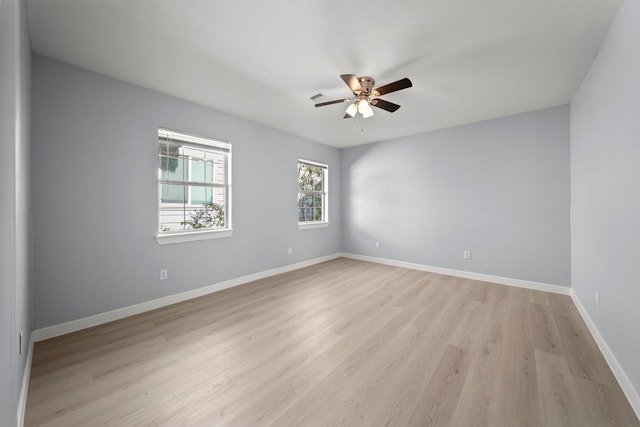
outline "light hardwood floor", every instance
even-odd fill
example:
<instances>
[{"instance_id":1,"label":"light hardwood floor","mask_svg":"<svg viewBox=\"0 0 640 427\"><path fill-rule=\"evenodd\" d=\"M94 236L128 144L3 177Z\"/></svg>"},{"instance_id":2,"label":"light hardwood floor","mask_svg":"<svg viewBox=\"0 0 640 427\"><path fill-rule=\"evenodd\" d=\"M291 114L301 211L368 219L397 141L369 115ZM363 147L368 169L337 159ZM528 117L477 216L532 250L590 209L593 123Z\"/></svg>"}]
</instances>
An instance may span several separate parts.
<instances>
[{"instance_id":1,"label":"light hardwood floor","mask_svg":"<svg viewBox=\"0 0 640 427\"><path fill-rule=\"evenodd\" d=\"M388 426L640 426L630 406L569 297L542 292L345 259L338 259L86 330L35 344L26 413L26 426L164 425L169 426Z\"/></svg>"}]
</instances>

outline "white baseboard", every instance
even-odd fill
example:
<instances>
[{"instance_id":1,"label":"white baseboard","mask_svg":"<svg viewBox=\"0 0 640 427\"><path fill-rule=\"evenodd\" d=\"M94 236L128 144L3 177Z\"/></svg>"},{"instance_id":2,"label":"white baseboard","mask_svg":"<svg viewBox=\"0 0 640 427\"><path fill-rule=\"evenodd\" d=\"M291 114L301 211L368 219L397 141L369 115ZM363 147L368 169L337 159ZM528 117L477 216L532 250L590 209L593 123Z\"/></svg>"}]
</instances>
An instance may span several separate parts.
<instances>
[{"instance_id":1,"label":"white baseboard","mask_svg":"<svg viewBox=\"0 0 640 427\"><path fill-rule=\"evenodd\" d=\"M27 354L21 387L18 404L17 415L17 427L24 427L24 419L25 415L29 381L32 362L33 353L34 345L34 341L33 334L31 334L27 350Z\"/></svg>"},{"instance_id":2,"label":"white baseboard","mask_svg":"<svg viewBox=\"0 0 640 427\"><path fill-rule=\"evenodd\" d=\"M342 257L382 264L441 274L500 284L518 287L549 292L566 295L570 295L571 288L564 286L528 281L524 280L464 271L426 265L388 259L347 253L342 253Z\"/></svg>"},{"instance_id":3,"label":"white baseboard","mask_svg":"<svg viewBox=\"0 0 640 427\"><path fill-rule=\"evenodd\" d=\"M570 294L574 303L608 364L638 418L640 419L640 396L626 374L624 370L591 318L575 292L572 289Z\"/></svg>"},{"instance_id":4,"label":"white baseboard","mask_svg":"<svg viewBox=\"0 0 640 427\"><path fill-rule=\"evenodd\" d=\"M71 321L35 330L32 333L32 340L36 342L66 334L124 318L209 294L222 290L257 280L288 272L341 257L340 253L334 254L305 261L232 279L181 293L168 296L129 306Z\"/></svg>"}]
</instances>

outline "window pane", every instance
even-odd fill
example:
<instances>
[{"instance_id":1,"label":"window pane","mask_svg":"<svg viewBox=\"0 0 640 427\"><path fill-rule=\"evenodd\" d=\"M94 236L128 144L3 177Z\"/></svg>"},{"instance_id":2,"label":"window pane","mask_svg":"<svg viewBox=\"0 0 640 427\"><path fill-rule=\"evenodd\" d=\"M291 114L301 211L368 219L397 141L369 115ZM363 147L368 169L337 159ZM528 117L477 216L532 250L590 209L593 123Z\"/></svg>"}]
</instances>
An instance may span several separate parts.
<instances>
[{"instance_id":1,"label":"window pane","mask_svg":"<svg viewBox=\"0 0 640 427\"><path fill-rule=\"evenodd\" d=\"M189 189L190 195L191 193L190 205L201 205L205 203L205 193L203 188L199 187L194 187L190 186Z\"/></svg>"},{"instance_id":2,"label":"window pane","mask_svg":"<svg viewBox=\"0 0 640 427\"><path fill-rule=\"evenodd\" d=\"M226 173L225 164L225 159L223 155L214 155L213 168L214 179L214 183L221 184L225 182Z\"/></svg>"},{"instance_id":3,"label":"window pane","mask_svg":"<svg viewBox=\"0 0 640 427\"><path fill-rule=\"evenodd\" d=\"M321 167L300 163L298 168L299 176L298 187L299 185L299 191L322 191L323 187L323 168Z\"/></svg>"},{"instance_id":4,"label":"window pane","mask_svg":"<svg viewBox=\"0 0 640 427\"><path fill-rule=\"evenodd\" d=\"M304 211L304 221L313 221L313 209L311 208L305 208Z\"/></svg>"},{"instance_id":5,"label":"window pane","mask_svg":"<svg viewBox=\"0 0 640 427\"><path fill-rule=\"evenodd\" d=\"M178 156L174 156L165 154L161 154L159 157L159 167L162 172L169 171L174 173L178 166Z\"/></svg>"},{"instance_id":6,"label":"window pane","mask_svg":"<svg viewBox=\"0 0 640 427\"><path fill-rule=\"evenodd\" d=\"M191 158L191 165L192 168L191 173L191 181L200 182L213 183L213 162L208 160L199 159Z\"/></svg>"},{"instance_id":7,"label":"window pane","mask_svg":"<svg viewBox=\"0 0 640 427\"><path fill-rule=\"evenodd\" d=\"M162 203L178 203L183 204L187 202L187 197L186 186L182 185L172 184L160 184L160 199Z\"/></svg>"},{"instance_id":8,"label":"window pane","mask_svg":"<svg viewBox=\"0 0 640 427\"><path fill-rule=\"evenodd\" d=\"M204 165L205 167L205 172L204 170L205 175L204 182L214 182L214 165L212 160L207 160Z\"/></svg>"},{"instance_id":9,"label":"window pane","mask_svg":"<svg viewBox=\"0 0 640 427\"><path fill-rule=\"evenodd\" d=\"M180 230L185 228L182 223L185 219L184 205L176 205L172 206L164 206L160 208L159 223L159 227L160 231L175 231Z\"/></svg>"},{"instance_id":10,"label":"window pane","mask_svg":"<svg viewBox=\"0 0 640 427\"><path fill-rule=\"evenodd\" d=\"M302 206L305 207L313 207L313 196L309 195L305 195L302 199Z\"/></svg>"},{"instance_id":11,"label":"window pane","mask_svg":"<svg viewBox=\"0 0 640 427\"><path fill-rule=\"evenodd\" d=\"M187 177L187 159L182 156L176 154L174 155L160 155L159 157L160 179L165 180L184 181Z\"/></svg>"},{"instance_id":12,"label":"window pane","mask_svg":"<svg viewBox=\"0 0 640 427\"><path fill-rule=\"evenodd\" d=\"M212 188L213 196L212 195L214 202L225 205L225 190L222 188Z\"/></svg>"},{"instance_id":13,"label":"window pane","mask_svg":"<svg viewBox=\"0 0 640 427\"><path fill-rule=\"evenodd\" d=\"M201 182L205 181L204 165L203 161L199 159L191 159L191 174L190 181Z\"/></svg>"},{"instance_id":14,"label":"window pane","mask_svg":"<svg viewBox=\"0 0 640 427\"><path fill-rule=\"evenodd\" d=\"M213 197L213 187L195 186L188 186L191 193L191 205L202 205L206 203L210 203L214 202Z\"/></svg>"},{"instance_id":15,"label":"window pane","mask_svg":"<svg viewBox=\"0 0 640 427\"><path fill-rule=\"evenodd\" d=\"M202 205L207 202L206 198L205 189L206 188L200 187L190 187L191 195L191 205Z\"/></svg>"}]
</instances>

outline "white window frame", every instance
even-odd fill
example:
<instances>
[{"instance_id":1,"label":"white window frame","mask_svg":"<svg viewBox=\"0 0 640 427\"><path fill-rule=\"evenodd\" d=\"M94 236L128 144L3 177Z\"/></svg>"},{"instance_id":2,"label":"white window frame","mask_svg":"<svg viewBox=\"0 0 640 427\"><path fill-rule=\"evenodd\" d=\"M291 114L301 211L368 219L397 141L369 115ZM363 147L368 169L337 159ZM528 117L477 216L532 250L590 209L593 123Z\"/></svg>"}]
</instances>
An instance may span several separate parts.
<instances>
[{"instance_id":1,"label":"white window frame","mask_svg":"<svg viewBox=\"0 0 640 427\"><path fill-rule=\"evenodd\" d=\"M232 233L232 194L231 171L232 157L231 146L229 142L211 139L164 128L158 128L158 145L162 139L176 140L186 144L184 146L199 149L210 147L213 152L223 152L225 156L225 182L223 186L225 199L224 208L225 206L224 228L193 230L189 229L166 231L160 231L160 217L162 205L161 193L162 185L168 181L163 179L159 167L157 175L158 187L157 217L158 221L156 238L159 244L168 244L219 238L230 237ZM191 182L192 168L189 160L188 177L186 183ZM191 190L189 189L187 195L188 202L186 206L191 207Z\"/></svg>"},{"instance_id":2,"label":"white window frame","mask_svg":"<svg viewBox=\"0 0 640 427\"><path fill-rule=\"evenodd\" d=\"M316 161L299 158L296 166L298 171L300 163L323 168L323 207L322 205L323 219L320 221L298 221L298 229L306 229L323 228L329 226L329 169L328 164ZM299 202L299 192L297 192L298 200ZM299 210L299 204L295 205ZM299 180L299 174L297 178Z\"/></svg>"}]
</instances>

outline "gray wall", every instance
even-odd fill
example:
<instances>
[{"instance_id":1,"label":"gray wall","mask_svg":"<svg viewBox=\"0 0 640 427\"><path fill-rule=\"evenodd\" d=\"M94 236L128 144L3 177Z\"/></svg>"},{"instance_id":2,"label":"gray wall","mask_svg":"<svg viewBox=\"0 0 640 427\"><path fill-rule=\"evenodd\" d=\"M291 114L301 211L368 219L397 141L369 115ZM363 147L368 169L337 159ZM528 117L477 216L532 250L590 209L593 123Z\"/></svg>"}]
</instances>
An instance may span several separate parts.
<instances>
[{"instance_id":1,"label":"gray wall","mask_svg":"<svg viewBox=\"0 0 640 427\"><path fill-rule=\"evenodd\" d=\"M571 105L571 181L572 197L571 220L572 244L572 285L577 295L620 362L636 389L640 392L640 334L637 327L640 323L640 280L637 266L640 259L640 115L640 1L625 1L589 72ZM595 290L600 294L600 307L595 307Z\"/></svg>"},{"instance_id":2,"label":"gray wall","mask_svg":"<svg viewBox=\"0 0 640 427\"><path fill-rule=\"evenodd\" d=\"M343 250L347 252L473 272L566 286L570 286L569 181L569 107L562 106L344 150L342 160L343 188ZM463 260L464 250L472 251L472 260ZM375 241L380 241L380 249L375 248Z\"/></svg>"},{"instance_id":3,"label":"gray wall","mask_svg":"<svg viewBox=\"0 0 640 427\"><path fill-rule=\"evenodd\" d=\"M30 45L25 1L20 0L1 0L0 5L0 238L0 426L15 426L19 393L25 366L27 349L31 329L29 259L29 167ZM24 331L23 346L19 348L18 333Z\"/></svg>"},{"instance_id":4,"label":"gray wall","mask_svg":"<svg viewBox=\"0 0 640 427\"><path fill-rule=\"evenodd\" d=\"M32 153L35 327L40 328L208 285L229 279L340 252L340 151L225 114L39 56L33 56L33 149ZM157 130L159 126L230 141L233 145L233 236L228 238L160 246L155 239L157 224ZM297 161L299 157L328 163L330 173L330 227L321 229L297 230ZM167 267L169 280L160 281L158 271ZM289 246L293 247L293 255L286 254ZM120 215L124 208L128 210L128 215Z\"/></svg>"}]
</instances>

